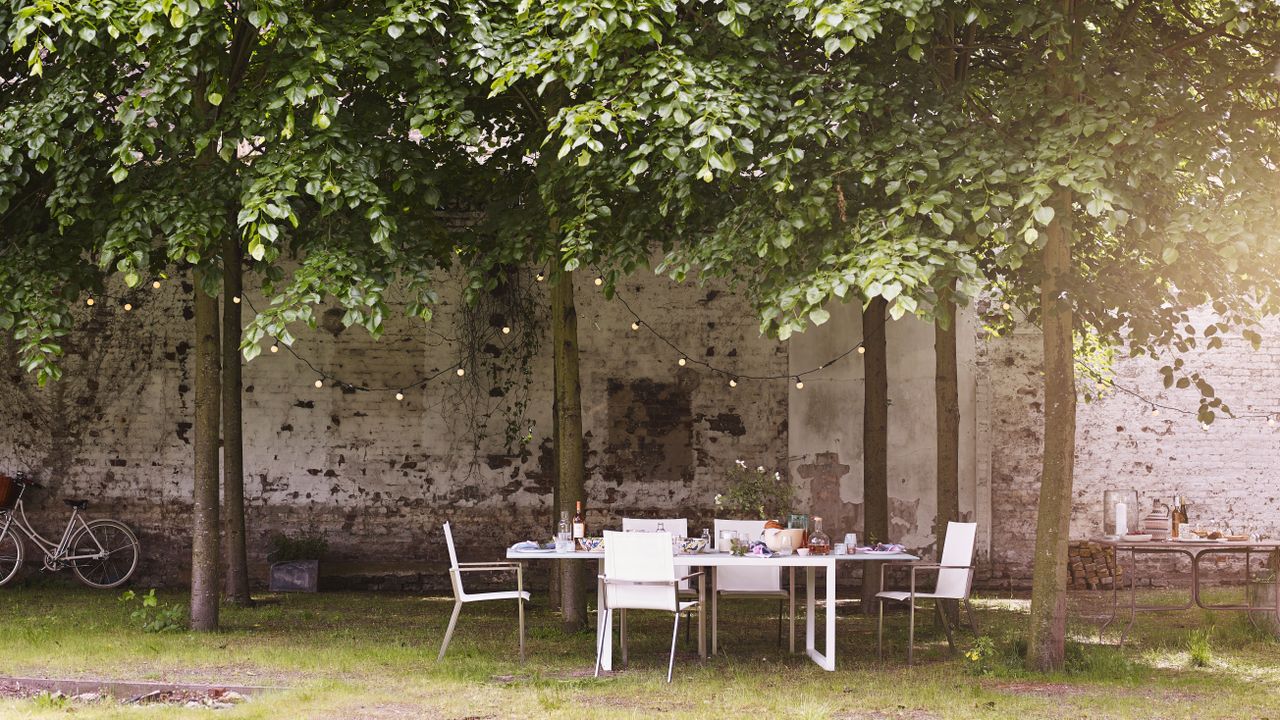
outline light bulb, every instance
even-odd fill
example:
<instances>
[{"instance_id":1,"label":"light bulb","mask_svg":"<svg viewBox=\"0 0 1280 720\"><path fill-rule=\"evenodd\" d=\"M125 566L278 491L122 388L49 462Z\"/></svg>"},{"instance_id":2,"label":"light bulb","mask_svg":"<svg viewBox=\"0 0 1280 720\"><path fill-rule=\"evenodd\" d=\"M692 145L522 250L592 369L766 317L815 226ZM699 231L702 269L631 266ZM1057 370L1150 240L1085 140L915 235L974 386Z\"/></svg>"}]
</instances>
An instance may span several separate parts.
<instances>
[{"instance_id":1,"label":"light bulb","mask_svg":"<svg viewBox=\"0 0 1280 720\"><path fill-rule=\"evenodd\" d=\"M1200 424L1202 431L1207 432L1209 431L1209 426L1207 423L1201 422Z\"/></svg>"},{"instance_id":2,"label":"light bulb","mask_svg":"<svg viewBox=\"0 0 1280 720\"><path fill-rule=\"evenodd\" d=\"M158 289L161 287L161 283L159 280L155 280L152 284L153 289Z\"/></svg>"},{"instance_id":3,"label":"light bulb","mask_svg":"<svg viewBox=\"0 0 1280 720\"><path fill-rule=\"evenodd\" d=\"M90 297L86 299L86 305L88 306L92 306L96 303L95 302L94 298Z\"/></svg>"},{"instance_id":4,"label":"light bulb","mask_svg":"<svg viewBox=\"0 0 1280 720\"><path fill-rule=\"evenodd\" d=\"M630 326L632 331L635 331L639 330L640 326L638 322L634 321L633 321Z\"/></svg>"},{"instance_id":5,"label":"light bulb","mask_svg":"<svg viewBox=\"0 0 1280 720\"><path fill-rule=\"evenodd\" d=\"M1154 406L1153 406L1150 414L1153 416L1157 416L1159 413L1159 409Z\"/></svg>"},{"instance_id":6,"label":"light bulb","mask_svg":"<svg viewBox=\"0 0 1280 720\"><path fill-rule=\"evenodd\" d=\"M273 343L270 347L270 352L274 353L278 353L279 351L279 347L278 345Z\"/></svg>"},{"instance_id":7,"label":"light bulb","mask_svg":"<svg viewBox=\"0 0 1280 720\"><path fill-rule=\"evenodd\" d=\"M238 296L233 296L232 300L234 304L240 304L241 300L242 299Z\"/></svg>"},{"instance_id":8,"label":"light bulb","mask_svg":"<svg viewBox=\"0 0 1280 720\"><path fill-rule=\"evenodd\" d=\"M597 286L602 286L604 281L602 277L596 277L594 280L594 284Z\"/></svg>"},{"instance_id":9,"label":"light bulb","mask_svg":"<svg viewBox=\"0 0 1280 720\"><path fill-rule=\"evenodd\" d=\"M858 354L865 354L866 350L864 346L860 345L859 345L857 349Z\"/></svg>"},{"instance_id":10,"label":"light bulb","mask_svg":"<svg viewBox=\"0 0 1280 720\"><path fill-rule=\"evenodd\" d=\"M686 366L687 362L686 358L682 357L678 360L678 365L682 367Z\"/></svg>"},{"instance_id":11,"label":"light bulb","mask_svg":"<svg viewBox=\"0 0 1280 720\"><path fill-rule=\"evenodd\" d=\"M544 281L545 277L543 273L540 272L535 275L535 281L540 282Z\"/></svg>"},{"instance_id":12,"label":"light bulb","mask_svg":"<svg viewBox=\"0 0 1280 720\"><path fill-rule=\"evenodd\" d=\"M1270 426L1274 426L1276 425L1276 421L1274 416L1269 416L1267 420L1267 424Z\"/></svg>"},{"instance_id":13,"label":"light bulb","mask_svg":"<svg viewBox=\"0 0 1280 720\"><path fill-rule=\"evenodd\" d=\"M1011 309L1011 305L1007 302L1002 304L1002 309L1006 311L1008 311Z\"/></svg>"},{"instance_id":14,"label":"light bulb","mask_svg":"<svg viewBox=\"0 0 1280 720\"><path fill-rule=\"evenodd\" d=\"M132 304L130 303L125 303L123 306L124 311L128 312L132 310L133 308Z\"/></svg>"},{"instance_id":15,"label":"light bulb","mask_svg":"<svg viewBox=\"0 0 1280 720\"><path fill-rule=\"evenodd\" d=\"M738 383L736 379L731 378L728 384L731 388L736 387Z\"/></svg>"},{"instance_id":16,"label":"light bulb","mask_svg":"<svg viewBox=\"0 0 1280 720\"><path fill-rule=\"evenodd\" d=\"M501 332L505 335L510 334L512 329L508 326L504 326L501 328Z\"/></svg>"},{"instance_id":17,"label":"light bulb","mask_svg":"<svg viewBox=\"0 0 1280 720\"><path fill-rule=\"evenodd\" d=\"M395 395L395 399L398 401L402 401L404 400L404 396L403 392L397 392Z\"/></svg>"},{"instance_id":18,"label":"light bulb","mask_svg":"<svg viewBox=\"0 0 1280 720\"><path fill-rule=\"evenodd\" d=\"M465 375L465 370L466 369L459 367L456 371L457 376L461 377Z\"/></svg>"},{"instance_id":19,"label":"light bulb","mask_svg":"<svg viewBox=\"0 0 1280 720\"><path fill-rule=\"evenodd\" d=\"M796 380L795 387L798 389L803 389L804 387L804 383L798 376Z\"/></svg>"},{"instance_id":20,"label":"light bulb","mask_svg":"<svg viewBox=\"0 0 1280 720\"><path fill-rule=\"evenodd\" d=\"M317 388L322 388L323 386L323 381L322 379L318 379L314 382L314 386Z\"/></svg>"}]
</instances>

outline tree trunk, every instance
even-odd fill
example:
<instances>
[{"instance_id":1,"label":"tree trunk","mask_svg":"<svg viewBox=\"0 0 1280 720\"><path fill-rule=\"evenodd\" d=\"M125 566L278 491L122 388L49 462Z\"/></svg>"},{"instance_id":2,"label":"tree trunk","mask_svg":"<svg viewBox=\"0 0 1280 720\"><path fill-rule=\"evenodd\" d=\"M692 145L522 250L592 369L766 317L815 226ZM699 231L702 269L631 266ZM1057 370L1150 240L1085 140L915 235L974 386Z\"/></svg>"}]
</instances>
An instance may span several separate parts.
<instances>
[{"instance_id":1,"label":"tree trunk","mask_svg":"<svg viewBox=\"0 0 1280 720\"><path fill-rule=\"evenodd\" d=\"M1073 345L1073 322L1072 301L1062 295L1067 291L1071 274L1072 212L1071 192L1065 189L1058 191L1051 200L1056 215L1046 229L1047 241L1042 253L1041 316L1043 335L1045 413L1044 445L1033 571L1033 587L1028 642L1028 666L1039 671L1061 670L1064 665L1068 568L1068 552L1075 443L1076 397Z\"/></svg>"},{"instance_id":2,"label":"tree trunk","mask_svg":"<svg viewBox=\"0 0 1280 720\"><path fill-rule=\"evenodd\" d=\"M574 299L573 274L557 268L553 274L552 301L553 342L554 346L556 459L560 509L573 513L576 502L583 500L585 475L580 390L577 317ZM561 609L564 629L569 632L583 628L587 622L586 602L585 569L580 561L558 563L560 569Z\"/></svg>"},{"instance_id":3,"label":"tree trunk","mask_svg":"<svg viewBox=\"0 0 1280 720\"><path fill-rule=\"evenodd\" d=\"M958 392L957 327L956 304L952 301L950 290L945 290L939 298L947 322L935 322L935 399L936 423L936 506L935 536L938 561L941 562L948 522L960 521L959 502L959 431L960 417ZM947 602L944 610L953 617L958 617L958 606Z\"/></svg>"},{"instance_id":4,"label":"tree trunk","mask_svg":"<svg viewBox=\"0 0 1280 720\"><path fill-rule=\"evenodd\" d=\"M887 301L880 297L875 297L864 310L862 319L865 374L863 434L864 542L889 542L889 507L887 472L888 448L888 396L886 318ZM862 611L867 614L874 612L876 605L875 596L879 589L880 563L865 563L862 597Z\"/></svg>"},{"instance_id":5,"label":"tree trunk","mask_svg":"<svg viewBox=\"0 0 1280 720\"><path fill-rule=\"evenodd\" d=\"M219 430L220 400L219 323L217 298L209 295L202 288L203 273L194 270L194 315L196 334L195 358L194 463L190 626L193 631L212 631L218 629L219 599Z\"/></svg>"},{"instance_id":6,"label":"tree trunk","mask_svg":"<svg viewBox=\"0 0 1280 720\"><path fill-rule=\"evenodd\" d=\"M229 603L244 606L250 604L246 537L242 417L242 366L239 346L242 334L241 303L234 301L242 296L242 249L235 232L227 232L223 241L223 271L222 377L223 477L223 526L226 560L225 596Z\"/></svg>"}]
</instances>

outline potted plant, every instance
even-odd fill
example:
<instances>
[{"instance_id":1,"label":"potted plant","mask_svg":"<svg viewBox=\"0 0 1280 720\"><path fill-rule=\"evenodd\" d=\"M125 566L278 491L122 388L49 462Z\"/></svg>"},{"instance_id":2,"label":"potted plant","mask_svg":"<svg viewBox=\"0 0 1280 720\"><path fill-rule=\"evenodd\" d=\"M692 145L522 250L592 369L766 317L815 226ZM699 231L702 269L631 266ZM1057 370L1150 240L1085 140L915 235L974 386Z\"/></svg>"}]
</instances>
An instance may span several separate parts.
<instances>
[{"instance_id":1,"label":"potted plant","mask_svg":"<svg viewBox=\"0 0 1280 720\"><path fill-rule=\"evenodd\" d=\"M267 558L271 562L269 589L274 592L316 592L318 587L319 562L327 552L328 545L324 535L313 531L307 531L294 537L281 533L271 536Z\"/></svg>"},{"instance_id":2,"label":"potted plant","mask_svg":"<svg viewBox=\"0 0 1280 720\"><path fill-rule=\"evenodd\" d=\"M726 474L724 490L715 497L716 512L734 519L758 519L767 521L763 539L770 548L776 550L788 545L793 548L803 547L804 529L790 530L779 520L787 517L792 507L793 489L789 482L778 471L770 472L761 466L751 469L744 460L737 460Z\"/></svg>"}]
</instances>

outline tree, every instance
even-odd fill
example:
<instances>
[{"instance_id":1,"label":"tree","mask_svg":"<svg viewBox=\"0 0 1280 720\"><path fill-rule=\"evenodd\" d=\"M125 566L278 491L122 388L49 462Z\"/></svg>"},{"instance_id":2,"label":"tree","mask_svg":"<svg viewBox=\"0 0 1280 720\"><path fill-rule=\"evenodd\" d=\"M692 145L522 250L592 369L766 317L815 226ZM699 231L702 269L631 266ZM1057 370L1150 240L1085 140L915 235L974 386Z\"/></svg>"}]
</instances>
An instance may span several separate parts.
<instances>
[{"instance_id":1,"label":"tree","mask_svg":"<svg viewBox=\"0 0 1280 720\"><path fill-rule=\"evenodd\" d=\"M132 288L170 264L190 274L195 286L197 393L192 627L215 628L218 566L218 394L217 311L223 261L244 252L273 300L243 333L243 355L252 360L268 337L292 343L291 323L315 321L310 308L330 294L346 311L343 321L379 333L386 308L382 298L389 284L400 281L416 298L413 314L429 319L435 297L429 270L451 261L447 235L434 214L455 148L432 143L436 126L463 123L466 117L451 79L442 70L443 9L412 3L355 3L311 5L294 2L230 3L138 0L119 7L41 3L5 7L1 13L15 52L24 52L27 73L7 73L0 150L5 167L0 193L4 206L23 203L24 214L8 213L3 222L17 261L0 269L0 278L23 266L35 269L0 318L24 340L23 363L45 380L56 378L57 338L71 323L66 308L82 292L113 276ZM228 506L228 525L242 525L243 506Z\"/></svg>"}]
</instances>

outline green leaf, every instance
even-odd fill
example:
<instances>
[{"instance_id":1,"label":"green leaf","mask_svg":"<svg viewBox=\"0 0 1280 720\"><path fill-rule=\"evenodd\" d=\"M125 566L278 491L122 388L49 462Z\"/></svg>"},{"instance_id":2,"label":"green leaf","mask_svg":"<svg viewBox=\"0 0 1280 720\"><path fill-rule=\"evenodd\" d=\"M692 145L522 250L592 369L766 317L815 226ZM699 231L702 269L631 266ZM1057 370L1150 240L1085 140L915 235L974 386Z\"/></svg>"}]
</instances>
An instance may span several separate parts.
<instances>
[{"instance_id":1,"label":"green leaf","mask_svg":"<svg viewBox=\"0 0 1280 720\"><path fill-rule=\"evenodd\" d=\"M1047 226L1051 223L1055 216L1055 211L1053 207L1048 205L1041 205L1035 210L1034 214L1035 220L1042 225Z\"/></svg>"},{"instance_id":2,"label":"green leaf","mask_svg":"<svg viewBox=\"0 0 1280 720\"><path fill-rule=\"evenodd\" d=\"M809 312L809 319L816 327L824 324L830 319L830 314L825 308L816 308Z\"/></svg>"}]
</instances>

